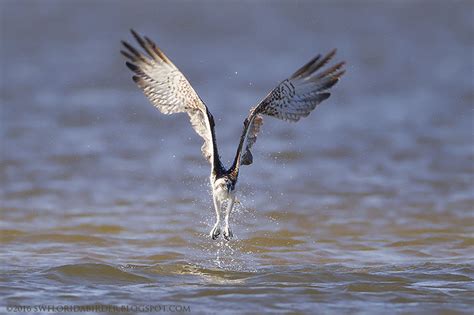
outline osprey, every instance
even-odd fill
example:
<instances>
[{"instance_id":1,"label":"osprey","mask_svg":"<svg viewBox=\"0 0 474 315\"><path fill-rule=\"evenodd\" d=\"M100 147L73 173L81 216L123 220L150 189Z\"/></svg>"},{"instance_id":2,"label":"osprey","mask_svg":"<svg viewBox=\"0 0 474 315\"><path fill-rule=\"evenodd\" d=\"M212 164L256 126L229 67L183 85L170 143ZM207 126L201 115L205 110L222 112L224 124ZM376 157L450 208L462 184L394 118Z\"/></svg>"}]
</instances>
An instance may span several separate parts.
<instances>
[{"instance_id":1,"label":"osprey","mask_svg":"<svg viewBox=\"0 0 474 315\"><path fill-rule=\"evenodd\" d=\"M285 121L296 122L302 117L308 116L315 107L330 96L329 90L336 84L344 73L344 62L340 62L324 70L322 69L335 54L335 49L323 57L319 55L312 59L288 78L284 80L275 88L256 106L252 108L244 122L243 130L234 160L230 168L226 169L220 159L216 142L214 118L207 107L181 72L159 48L149 38L138 35L135 31L131 30L133 36L146 54L140 52L127 42L121 41L125 48L121 52L128 60L126 64L130 70L134 72L133 80L143 91L153 105L164 114L187 113L193 128L204 141L201 150L203 155L211 165L210 181L216 215L216 222L210 233L211 238L216 240L221 233L221 212L224 212L224 225L222 233L227 241L234 235L229 227L229 216L236 200L235 195L235 189L241 165L250 165L254 161L251 151L263 122L263 115L271 116Z\"/></svg>"}]
</instances>

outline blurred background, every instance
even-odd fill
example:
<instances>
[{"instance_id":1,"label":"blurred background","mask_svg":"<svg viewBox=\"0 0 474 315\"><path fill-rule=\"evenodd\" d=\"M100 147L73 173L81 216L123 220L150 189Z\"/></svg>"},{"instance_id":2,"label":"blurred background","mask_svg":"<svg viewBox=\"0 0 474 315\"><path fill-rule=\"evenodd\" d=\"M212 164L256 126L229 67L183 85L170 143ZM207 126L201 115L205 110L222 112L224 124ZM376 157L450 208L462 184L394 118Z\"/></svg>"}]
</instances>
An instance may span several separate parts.
<instances>
[{"instance_id":1,"label":"blurred background","mask_svg":"<svg viewBox=\"0 0 474 315\"><path fill-rule=\"evenodd\" d=\"M309 311L377 313L383 307L394 312L413 311L466 313L472 304L473 252L473 77L474 9L471 1L5 1L0 1L1 133L1 231L3 280L1 305L56 303L62 304L187 303L195 311L246 312ZM200 153L201 139L193 132L186 115L164 116L152 107L133 82L120 54L120 40L132 41L130 27L152 39L183 72L216 118L216 130L222 161L231 162L246 115L272 88L317 54L338 48L335 61L346 60L347 73L333 90L333 95L308 117L293 125L267 117L254 151L254 164L241 170L239 185L241 203L231 219L236 240L229 243L209 240L208 233L215 217L208 185L209 166Z\"/></svg>"}]
</instances>

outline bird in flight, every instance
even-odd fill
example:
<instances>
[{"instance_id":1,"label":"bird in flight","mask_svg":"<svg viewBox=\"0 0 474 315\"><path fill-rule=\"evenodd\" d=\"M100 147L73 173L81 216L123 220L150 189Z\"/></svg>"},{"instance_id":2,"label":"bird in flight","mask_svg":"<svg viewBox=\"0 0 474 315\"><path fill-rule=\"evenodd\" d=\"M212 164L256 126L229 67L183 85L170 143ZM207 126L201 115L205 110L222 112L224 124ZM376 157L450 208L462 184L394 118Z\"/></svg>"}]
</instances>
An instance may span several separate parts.
<instances>
[{"instance_id":1,"label":"bird in flight","mask_svg":"<svg viewBox=\"0 0 474 315\"><path fill-rule=\"evenodd\" d=\"M164 114L187 113L193 128L204 141L201 150L203 155L211 165L210 185L212 189L213 201L216 214L216 222L210 233L211 239L217 239L221 232L221 214L224 215L223 237L228 241L234 236L229 226L229 217L236 200L235 195L236 185L241 165L250 165L253 161L251 150L255 143L265 115L291 122L297 122L300 118L308 116L315 107L330 96L329 90L336 84L344 73L344 62L340 62L330 67L323 68L335 54L337 50L333 50L324 56L317 55L288 78L284 80L269 93L261 102L251 109L243 124L243 129L234 160L230 168L225 168L220 159L216 142L214 118L208 108L195 91L185 77L164 53L148 37L142 37L131 29L132 35L146 54L142 53L127 42L121 41L125 49L120 52L129 60L125 64L134 73L133 80L158 110Z\"/></svg>"}]
</instances>

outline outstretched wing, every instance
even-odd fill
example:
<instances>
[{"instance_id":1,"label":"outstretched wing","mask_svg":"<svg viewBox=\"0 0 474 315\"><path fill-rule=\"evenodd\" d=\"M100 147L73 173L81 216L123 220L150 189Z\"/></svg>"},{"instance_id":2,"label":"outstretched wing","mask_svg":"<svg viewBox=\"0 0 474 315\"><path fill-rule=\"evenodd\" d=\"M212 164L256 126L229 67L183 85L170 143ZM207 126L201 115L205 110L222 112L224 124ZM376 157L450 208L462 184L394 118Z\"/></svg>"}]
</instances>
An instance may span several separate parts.
<instances>
[{"instance_id":1,"label":"outstretched wing","mask_svg":"<svg viewBox=\"0 0 474 315\"><path fill-rule=\"evenodd\" d=\"M244 127L237 152L233 167L237 173L239 165L250 165L253 161L251 149L257 138L258 133L263 123L263 119L262 115L268 115L283 120L293 122L297 122L300 118L308 116L315 107L330 96L329 90L337 83L346 70L342 69L345 63L341 62L334 65L323 71L322 69L335 54L337 50L333 50L325 56L318 55L298 70L290 77L282 82L275 88L255 107L251 109L249 114L244 123Z\"/></svg>"},{"instance_id":2,"label":"outstretched wing","mask_svg":"<svg viewBox=\"0 0 474 315\"><path fill-rule=\"evenodd\" d=\"M214 152L216 152L214 137L214 120L206 105L202 101L185 77L178 69L152 41L146 37L142 38L135 31L131 30L135 39L148 55L141 53L131 45L124 41L122 43L126 49L120 52L129 60L125 64L136 74L132 77L135 82L143 91L153 105L165 114L171 114L185 112L189 115L190 121L195 131L203 138L204 142L201 149L203 155L213 166Z\"/></svg>"}]
</instances>

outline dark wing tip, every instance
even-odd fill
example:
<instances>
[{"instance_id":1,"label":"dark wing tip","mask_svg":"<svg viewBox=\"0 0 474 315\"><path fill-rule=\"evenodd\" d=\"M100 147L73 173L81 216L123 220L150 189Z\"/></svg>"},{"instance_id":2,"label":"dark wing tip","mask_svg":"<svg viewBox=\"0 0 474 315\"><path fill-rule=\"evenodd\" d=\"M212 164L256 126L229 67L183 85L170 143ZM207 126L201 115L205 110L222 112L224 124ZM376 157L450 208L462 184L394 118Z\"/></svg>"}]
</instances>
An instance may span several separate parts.
<instances>
[{"instance_id":1,"label":"dark wing tip","mask_svg":"<svg viewBox=\"0 0 474 315\"><path fill-rule=\"evenodd\" d=\"M332 59L335 55L338 49L334 48L325 55L322 59L320 63L319 68L323 66Z\"/></svg>"},{"instance_id":2,"label":"dark wing tip","mask_svg":"<svg viewBox=\"0 0 474 315\"><path fill-rule=\"evenodd\" d=\"M321 102L327 99L331 96L331 93L327 92L322 93L318 94L319 103L320 102Z\"/></svg>"},{"instance_id":3,"label":"dark wing tip","mask_svg":"<svg viewBox=\"0 0 474 315\"><path fill-rule=\"evenodd\" d=\"M139 60L141 61L139 62L149 63L146 59L140 52L127 42L125 41L121 41L122 45L127 49L127 51L131 53L135 57L132 57L130 54L124 55L128 58L135 62ZM131 58L127 57L130 56L133 58Z\"/></svg>"},{"instance_id":4,"label":"dark wing tip","mask_svg":"<svg viewBox=\"0 0 474 315\"><path fill-rule=\"evenodd\" d=\"M143 79L144 78L138 75L134 75L132 78L132 79L139 87L143 89L147 86L146 81Z\"/></svg>"},{"instance_id":5,"label":"dark wing tip","mask_svg":"<svg viewBox=\"0 0 474 315\"><path fill-rule=\"evenodd\" d=\"M136 65L128 61L126 61L126 66L132 71L138 74L141 72L139 67Z\"/></svg>"},{"instance_id":6,"label":"dark wing tip","mask_svg":"<svg viewBox=\"0 0 474 315\"><path fill-rule=\"evenodd\" d=\"M327 55L328 57L329 55L331 59L337 52L337 48L333 48Z\"/></svg>"},{"instance_id":7,"label":"dark wing tip","mask_svg":"<svg viewBox=\"0 0 474 315\"><path fill-rule=\"evenodd\" d=\"M147 45L149 47L150 53L151 54L160 59L164 62L169 64L172 65L172 63L170 60L161 50L156 44L155 42L150 39L146 36L144 38Z\"/></svg>"},{"instance_id":8,"label":"dark wing tip","mask_svg":"<svg viewBox=\"0 0 474 315\"><path fill-rule=\"evenodd\" d=\"M308 62L296 71L290 78L295 78L301 76L303 76L305 72L307 72L310 67L321 58L321 55L319 53L318 55L314 57Z\"/></svg>"},{"instance_id":9,"label":"dark wing tip","mask_svg":"<svg viewBox=\"0 0 474 315\"><path fill-rule=\"evenodd\" d=\"M123 56L132 61L135 61L135 58L127 52L123 50L120 50L120 52Z\"/></svg>"},{"instance_id":10,"label":"dark wing tip","mask_svg":"<svg viewBox=\"0 0 474 315\"><path fill-rule=\"evenodd\" d=\"M152 46L156 46L156 45L151 39L146 36L144 36L145 41L151 46L154 47Z\"/></svg>"},{"instance_id":11,"label":"dark wing tip","mask_svg":"<svg viewBox=\"0 0 474 315\"><path fill-rule=\"evenodd\" d=\"M325 65L333 58L337 51L337 49L335 48L328 53L316 64L312 67L312 72L313 72L321 68Z\"/></svg>"},{"instance_id":12,"label":"dark wing tip","mask_svg":"<svg viewBox=\"0 0 474 315\"><path fill-rule=\"evenodd\" d=\"M321 72L313 77L312 80L316 80L331 78L339 78L345 71L346 70L342 69L345 63L346 62L340 62L328 68L322 72Z\"/></svg>"},{"instance_id":13,"label":"dark wing tip","mask_svg":"<svg viewBox=\"0 0 474 315\"><path fill-rule=\"evenodd\" d=\"M328 90L334 86L339 80L339 77L333 76L335 77L332 77L326 82L321 86L319 88L320 91Z\"/></svg>"},{"instance_id":14,"label":"dark wing tip","mask_svg":"<svg viewBox=\"0 0 474 315\"><path fill-rule=\"evenodd\" d=\"M336 77L339 78L343 76L346 72L346 70L344 69L340 71L335 74Z\"/></svg>"},{"instance_id":15,"label":"dark wing tip","mask_svg":"<svg viewBox=\"0 0 474 315\"><path fill-rule=\"evenodd\" d=\"M123 40L121 40L121 44L129 51L136 55L138 52L137 50L136 52L136 48L135 50L132 45L130 45L127 41Z\"/></svg>"},{"instance_id":16,"label":"dark wing tip","mask_svg":"<svg viewBox=\"0 0 474 315\"><path fill-rule=\"evenodd\" d=\"M336 47L328 53L323 57L319 54L294 73L290 78L291 79L297 78L300 77L306 77L310 76L316 71L321 68L326 64L333 58L337 51Z\"/></svg>"},{"instance_id":17,"label":"dark wing tip","mask_svg":"<svg viewBox=\"0 0 474 315\"><path fill-rule=\"evenodd\" d=\"M340 71L335 74L338 77L340 77L345 74L346 70L344 68L346 64L346 62L345 61L341 61L339 64L338 71L340 68Z\"/></svg>"},{"instance_id":18,"label":"dark wing tip","mask_svg":"<svg viewBox=\"0 0 474 315\"><path fill-rule=\"evenodd\" d=\"M148 46L142 37L136 32L132 29L130 30L132 34L135 39L144 50L152 57L153 57Z\"/></svg>"},{"instance_id":19,"label":"dark wing tip","mask_svg":"<svg viewBox=\"0 0 474 315\"><path fill-rule=\"evenodd\" d=\"M130 30L133 36L138 43L143 47L144 45L144 41L142 37L136 32L132 29Z\"/></svg>"},{"instance_id":20,"label":"dark wing tip","mask_svg":"<svg viewBox=\"0 0 474 315\"><path fill-rule=\"evenodd\" d=\"M132 78L135 83L139 84L141 82L141 78L138 76L134 75Z\"/></svg>"},{"instance_id":21,"label":"dark wing tip","mask_svg":"<svg viewBox=\"0 0 474 315\"><path fill-rule=\"evenodd\" d=\"M139 37L140 39L140 35L132 28L131 27L130 31L134 38L138 40Z\"/></svg>"},{"instance_id":22,"label":"dark wing tip","mask_svg":"<svg viewBox=\"0 0 474 315\"><path fill-rule=\"evenodd\" d=\"M346 73L346 70L345 69L341 69L343 70L336 71L331 74L330 77L337 80L338 81L340 80L342 76Z\"/></svg>"}]
</instances>

